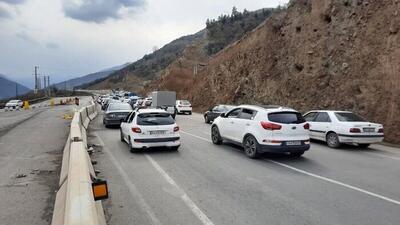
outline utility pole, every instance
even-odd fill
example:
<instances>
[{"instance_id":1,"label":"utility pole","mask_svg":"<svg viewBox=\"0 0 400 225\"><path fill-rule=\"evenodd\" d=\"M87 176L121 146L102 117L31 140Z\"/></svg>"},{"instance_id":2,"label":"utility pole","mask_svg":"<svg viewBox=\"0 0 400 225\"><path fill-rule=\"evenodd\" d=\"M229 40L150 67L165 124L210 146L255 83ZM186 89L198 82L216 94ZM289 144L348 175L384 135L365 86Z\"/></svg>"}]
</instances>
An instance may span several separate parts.
<instances>
[{"instance_id":1,"label":"utility pole","mask_svg":"<svg viewBox=\"0 0 400 225\"><path fill-rule=\"evenodd\" d=\"M50 81L50 76L47 76L47 80L48 90L48 95L50 98L51 94Z\"/></svg>"},{"instance_id":2,"label":"utility pole","mask_svg":"<svg viewBox=\"0 0 400 225\"><path fill-rule=\"evenodd\" d=\"M18 99L18 83L14 83L16 84L16 99Z\"/></svg>"},{"instance_id":3,"label":"utility pole","mask_svg":"<svg viewBox=\"0 0 400 225\"><path fill-rule=\"evenodd\" d=\"M38 70L38 66L35 66L34 72L35 70L34 74L35 78L35 86L34 93L37 94L38 90L38 76L37 72Z\"/></svg>"},{"instance_id":4,"label":"utility pole","mask_svg":"<svg viewBox=\"0 0 400 225\"><path fill-rule=\"evenodd\" d=\"M44 74L43 79L44 83L43 90L46 97L47 95L46 82L46 77Z\"/></svg>"}]
</instances>

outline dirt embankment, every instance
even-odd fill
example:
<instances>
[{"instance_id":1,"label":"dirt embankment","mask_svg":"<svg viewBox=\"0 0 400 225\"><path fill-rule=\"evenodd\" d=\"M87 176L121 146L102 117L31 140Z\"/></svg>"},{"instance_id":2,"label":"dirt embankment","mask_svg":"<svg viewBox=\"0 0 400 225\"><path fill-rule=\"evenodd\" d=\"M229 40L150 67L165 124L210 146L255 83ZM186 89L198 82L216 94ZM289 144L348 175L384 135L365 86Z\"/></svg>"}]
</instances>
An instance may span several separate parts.
<instances>
[{"instance_id":1,"label":"dirt embankment","mask_svg":"<svg viewBox=\"0 0 400 225\"><path fill-rule=\"evenodd\" d=\"M400 143L400 85L400 44L399 40L400 12L400 1L394 0L298 0L292 2L286 11L272 16L263 24L240 40L209 59L199 71L198 76L193 76L191 57L187 58L186 66L179 67L179 60L169 66L160 80L154 82L146 88L176 90L180 97L190 99L197 108L202 110L216 103L278 104L292 107L304 112L313 109L327 109L352 110L371 120L385 124L387 141Z\"/></svg>"}]
</instances>

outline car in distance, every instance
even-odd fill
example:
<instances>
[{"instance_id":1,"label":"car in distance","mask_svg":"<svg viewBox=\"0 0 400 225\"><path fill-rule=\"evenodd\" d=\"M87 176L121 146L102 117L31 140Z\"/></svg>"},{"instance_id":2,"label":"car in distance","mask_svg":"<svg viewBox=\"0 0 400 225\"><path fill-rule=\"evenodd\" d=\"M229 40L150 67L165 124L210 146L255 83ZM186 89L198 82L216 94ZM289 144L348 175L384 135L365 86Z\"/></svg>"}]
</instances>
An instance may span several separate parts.
<instances>
[{"instance_id":1,"label":"car in distance","mask_svg":"<svg viewBox=\"0 0 400 225\"><path fill-rule=\"evenodd\" d=\"M187 100L177 100L176 103L176 113L179 114L184 114L188 113L190 116L192 113L192 107L191 103Z\"/></svg>"},{"instance_id":2,"label":"car in distance","mask_svg":"<svg viewBox=\"0 0 400 225\"><path fill-rule=\"evenodd\" d=\"M9 110L19 109L23 107L23 103L24 105L23 101L19 100L11 100L7 102L5 106L5 109L6 111Z\"/></svg>"},{"instance_id":3,"label":"car in distance","mask_svg":"<svg viewBox=\"0 0 400 225\"><path fill-rule=\"evenodd\" d=\"M114 102L109 104L106 111L105 112L103 118L103 123L106 127L120 125L122 120L124 120L129 113L133 111L132 107L127 103L123 103L119 102L119 103Z\"/></svg>"},{"instance_id":4,"label":"car in distance","mask_svg":"<svg viewBox=\"0 0 400 225\"><path fill-rule=\"evenodd\" d=\"M207 111L203 114L205 122L206 123L210 123L215 120L214 119L218 117L223 113L225 113L229 111L235 107L236 106L228 105L217 105L213 107L212 107Z\"/></svg>"},{"instance_id":5,"label":"car in distance","mask_svg":"<svg viewBox=\"0 0 400 225\"><path fill-rule=\"evenodd\" d=\"M371 144L383 141L384 135L383 125L369 122L360 116L352 112L346 111L318 110L314 111L310 111L303 116L310 125L309 135L311 139L320 140L326 142L329 147L336 148L341 147L341 144L356 144L361 147L367 147Z\"/></svg>"},{"instance_id":6,"label":"car in distance","mask_svg":"<svg viewBox=\"0 0 400 225\"><path fill-rule=\"evenodd\" d=\"M267 107L248 105L242 105L235 108L226 113L223 113L215 119L211 127L211 138L213 143L219 145L225 140L235 143L242 146L246 155L251 158L256 158L261 153L269 152L289 154L296 157L303 155L305 151L309 150L310 146L310 142L308 133L309 125L298 111L292 109L281 107Z\"/></svg>"},{"instance_id":7,"label":"car in distance","mask_svg":"<svg viewBox=\"0 0 400 225\"><path fill-rule=\"evenodd\" d=\"M173 150L177 150L181 144L180 141L179 128L169 113L161 109L139 109L136 111L131 112L125 120L121 123L120 136L122 142L127 142L132 152L142 149L146 149L154 147L167 147Z\"/></svg>"}]
</instances>

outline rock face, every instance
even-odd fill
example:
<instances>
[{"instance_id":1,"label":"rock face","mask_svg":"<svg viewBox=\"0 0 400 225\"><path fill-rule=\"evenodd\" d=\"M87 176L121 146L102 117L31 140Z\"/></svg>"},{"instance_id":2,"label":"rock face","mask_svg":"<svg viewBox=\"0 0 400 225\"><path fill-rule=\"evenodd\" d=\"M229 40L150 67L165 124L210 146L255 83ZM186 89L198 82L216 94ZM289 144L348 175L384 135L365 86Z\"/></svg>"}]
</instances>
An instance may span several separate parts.
<instances>
[{"instance_id":1,"label":"rock face","mask_svg":"<svg viewBox=\"0 0 400 225\"><path fill-rule=\"evenodd\" d=\"M400 44L398 31L400 24L400 0L297 0L290 3L287 10L274 15L257 28L240 40L224 49L205 63L206 66L199 71L197 76L188 77L189 72L167 71L161 80L154 82L152 87L176 90L181 98L188 98L200 111L216 103L277 104L292 107L303 112L314 109L326 109L349 110L356 112L370 120L384 124L386 140L400 144ZM180 84L183 75L186 80ZM166 85L167 80L170 84Z\"/></svg>"}]
</instances>

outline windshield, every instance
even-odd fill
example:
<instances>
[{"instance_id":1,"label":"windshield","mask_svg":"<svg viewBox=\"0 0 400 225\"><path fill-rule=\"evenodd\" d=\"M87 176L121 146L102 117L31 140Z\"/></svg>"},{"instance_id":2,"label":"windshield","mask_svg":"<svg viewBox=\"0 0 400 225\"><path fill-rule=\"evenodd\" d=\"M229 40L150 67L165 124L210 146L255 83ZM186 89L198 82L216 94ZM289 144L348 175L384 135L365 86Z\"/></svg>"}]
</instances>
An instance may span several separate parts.
<instances>
[{"instance_id":1,"label":"windshield","mask_svg":"<svg viewBox=\"0 0 400 225\"><path fill-rule=\"evenodd\" d=\"M297 112L279 112L275 113L270 113L268 116L269 121L278 123L287 124L297 124L304 123L305 121L305 120L301 114Z\"/></svg>"},{"instance_id":2,"label":"windshield","mask_svg":"<svg viewBox=\"0 0 400 225\"><path fill-rule=\"evenodd\" d=\"M150 126L153 125L171 125L175 123L174 119L172 118L170 114L166 113L144 113L138 115L137 124L140 125Z\"/></svg>"},{"instance_id":3,"label":"windshield","mask_svg":"<svg viewBox=\"0 0 400 225\"><path fill-rule=\"evenodd\" d=\"M189 101L185 100L181 100L180 103L181 105L185 105L186 106L191 105L191 103Z\"/></svg>"},{"instance_id":4,"label":"windshield","mask_svg":"<svg viewBox=\"0 0 400 225\"><path fill-rule=\"evenodd\" d=\"M128 104L117 104L113 103L109 105L108 110L112 111L115 110L132 110L132 107Z\"/></svg>"},{"instance_id":5,"label":"windshield","mask_svg":"<svg viewBox=\"0 0 400 225\"><path fill-rule=\"evenodd\" d=\"M339 121L344 122L365 122L366 120L360 116L356 114L349 112L342 112L338 113L335 113L335 115Z\"/></svg>"}]
</instances>

